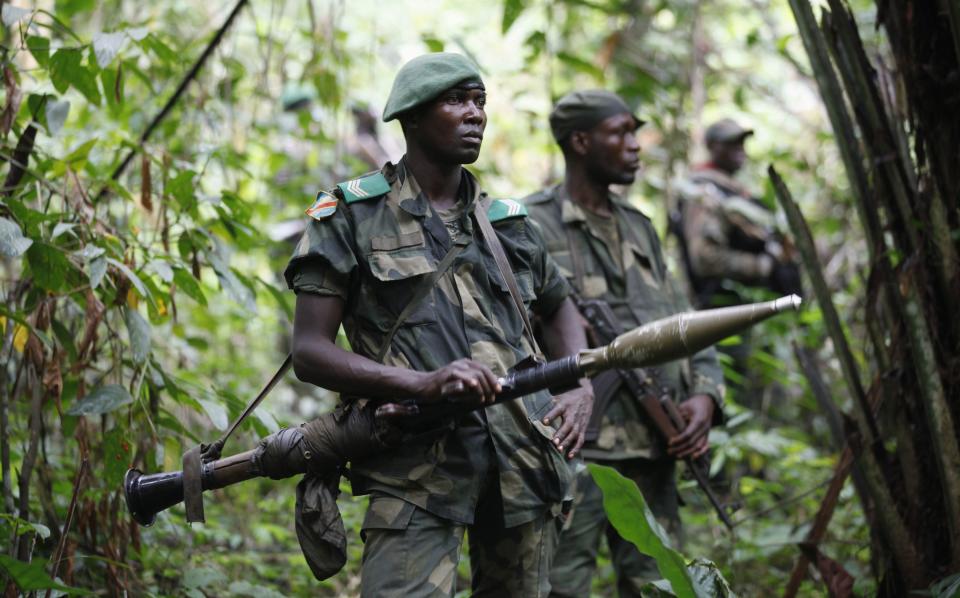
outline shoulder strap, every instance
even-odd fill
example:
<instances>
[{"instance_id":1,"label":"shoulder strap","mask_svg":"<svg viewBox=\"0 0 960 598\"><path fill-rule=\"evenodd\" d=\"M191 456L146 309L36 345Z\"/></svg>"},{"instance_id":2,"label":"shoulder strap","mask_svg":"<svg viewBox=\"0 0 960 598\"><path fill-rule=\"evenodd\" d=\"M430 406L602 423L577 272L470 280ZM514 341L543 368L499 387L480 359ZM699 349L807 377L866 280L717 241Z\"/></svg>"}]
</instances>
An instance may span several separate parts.
<instances>
[{"instance_id":1,"label":"shoulder strap","mask_svg":"<svg viewBox=\"0 0 960 598\"><path fill-rule=\"evenodd\" d=\"M529 319L526 307L521 297L514 273L505 254L503 247L487 215L487 209L491 203L486 199L477 203L477 208L473 211L480 230L493 256L499 271L506 284L517 309L521 316L526 333L537 358L542 360L543 354L535 338L532 325Z\"/></svg>"}]
</instances>

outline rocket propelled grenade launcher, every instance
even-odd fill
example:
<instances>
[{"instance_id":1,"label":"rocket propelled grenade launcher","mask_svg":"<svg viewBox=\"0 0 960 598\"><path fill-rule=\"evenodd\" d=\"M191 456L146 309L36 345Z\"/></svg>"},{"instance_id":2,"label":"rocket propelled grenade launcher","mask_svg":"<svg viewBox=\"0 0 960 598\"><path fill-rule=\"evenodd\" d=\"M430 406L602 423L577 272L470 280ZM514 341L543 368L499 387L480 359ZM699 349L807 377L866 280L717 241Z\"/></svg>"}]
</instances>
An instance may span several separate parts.
<instances>
[{"instance_id":1,"label":"rocket propelled grenade launcher","mask_svg":"<svg viewBox=\"0 0 960 598\"><path fill-rule=\"evenodd\" d=\"M582 377L591 377L610 369L632 369L656 365L691 356L717 342L782 312L799 309L802 300L796 294L770 301L677 314L648 323L622 334L609 344L557 360L514 370L499 379L502 389L495 402L506 401L546 389L556 394L576 387ZM410 418L422 422L459 414L470 408L457 403L463 388L444 389L448 399L440 403L419 404L420 414L416 416L397 416L396 404L386 403L374 410L355 409L344 423L327 414L299 428L288 429L261 440L261 448L203 463L201 471L202 490L220 488L260 476L278 479L312 471L333 472L348 461L389 449L391 445L377 434L377 420L389 420L402 428L403 418ZM182 472L177 471L146 475L136 469L129 469L124 480L124 490L128 509L139 524L150 525L158 512L183 501L184 489ZM271 465L268 454L283 452L270 443L283 435L296 438L297 456L289 451ZM300 430L310 430L309 439ZM306 446L300 451L300 438Z\"/></svg>"}]
</instances>

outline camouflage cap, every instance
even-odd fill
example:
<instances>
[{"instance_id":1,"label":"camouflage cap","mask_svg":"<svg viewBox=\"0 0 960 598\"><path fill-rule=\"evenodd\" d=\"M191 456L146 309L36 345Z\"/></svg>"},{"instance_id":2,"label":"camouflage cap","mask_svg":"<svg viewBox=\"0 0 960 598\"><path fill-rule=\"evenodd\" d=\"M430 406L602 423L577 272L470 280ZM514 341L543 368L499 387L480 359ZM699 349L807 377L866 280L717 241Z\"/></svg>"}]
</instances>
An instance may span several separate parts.
<instances>
[{"instance_id":1,"label":"camouflage cap","mask_svg":"<svg viewBox=\"0 0 960 598\"><path fill-rule=\"evenodd\" d=\"M387 122L394 119L400 114L435 98L444 91L462 82L469 80L481 81L480 69L473 61L462 55L450 53L431 53L414 58L405 64L397 74L395 79L383 113L383 121Z\"/></svg>"},{"instance_id":2,"label":"camouflage cap","mask_svg":"<svg viewBox=\"0 0 960 598\"><path fill-rule=\"evenodd\" d=\"M752 129L746 129L732 119L728 118L724 118L712 124L706 129L704 137L705 143L738 141L755 133Z\"/></svg>"},{"instance_id":3,"label":"camouflage cap","mask_svg":"<svg viewBox=\"0 0 960 598\"><path fill-rule=\"evenodd\" d=\"M558 101L549 117L550 124L554 137L559 143L575 131L587 130L609 117L624 113L630 114L634 119L638 128L646 122L636 116L623 99L618 95L609 91L597 89L576 91L567 94Z\"/></svg>"}]
</instances>

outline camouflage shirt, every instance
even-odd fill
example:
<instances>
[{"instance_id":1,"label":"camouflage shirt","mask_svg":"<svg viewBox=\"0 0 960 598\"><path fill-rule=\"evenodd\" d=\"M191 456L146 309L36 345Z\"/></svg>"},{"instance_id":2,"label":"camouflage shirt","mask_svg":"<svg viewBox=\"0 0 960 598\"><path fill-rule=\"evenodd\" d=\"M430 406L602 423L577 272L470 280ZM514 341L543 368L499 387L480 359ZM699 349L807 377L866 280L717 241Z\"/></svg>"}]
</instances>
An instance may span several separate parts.
<instances>
[{"instance_id":1,"label":"camouflage shirt","mask_svg":"<svg viewBox=\"0 0 960 598\"><path fill-rule=\"evenodd\" d=\"M751 286L765 286L776 259L768 252L777 250L768 243L775 228L774 215L748 192L743 185L723 172L709 167L701 167L693 171L679 187L687 267L691 285L702 306L707 306L712 296L722 289L724 280L731 280ZM725 290L733 301L737 294Z\"/></svg>"},{"instance_id":2,"label":"camouflage shirt","mask_svg":"<svg viewBox=\"0 0 960 598\"><path fill-rule=\"evenodd\" d=\"M457 224L444 223L401 162L396 167L388 163L382 171L338 186L330 194L324 193L309 212L314 215L284 275L294 291L339 296L346 302L343 325L354 352L375 360L387 335L427 273L433 272L455 242L463 247L451 266L397 330L382 362L388 365L430 372L462 357L482 362L499 375L532 352L520 315L472 216L473 208L484 196L472 175L464 169L459 194L462 207ZM351 482L357 495L377 491L400 498L443 518L471 525L479 497L493 480L499 483L505 523L509 528L532 520L563 501L570 477L568 466L549 441L555 431L540 421L552 405L548 392L539 393L472 412L451 422L447 431L352 464ZM487 212L514 270L523 300L533 313L551 314L567 296L570 289L546 251L540 234L531 224L521 203L510 200L494 200Z\"/></svg>"},{"instance_id":3,"label":"camouflage shirt","mask_svg":"<svg viewBox=\"0 0 960 598\"><path fill-rule=\"evenodd\" d=\"M605 227L596 225L599 216L591 214L570 200L560 185L524 199L532 218L541 229L549 250L562 272L584 299L603 299L609 304L625 330L690 308L688 301L678 289L666 268L658 237L649 219L636 209L612 194L613 222L618 234L602 233ZM589 459L659 458L664 454L664 444L636 398L623 385L605 411L597 440L585 446L582 454ZM714 350L710 348L685 361L675 361L659 367L656 372L659 383L670 390L676 401L695 394L708 394L717 404L716 414L719 418L723 394L722 375ZM571 252L579 254L583 272L582 280L578 280Z\"/></svg>"}]
</instances>

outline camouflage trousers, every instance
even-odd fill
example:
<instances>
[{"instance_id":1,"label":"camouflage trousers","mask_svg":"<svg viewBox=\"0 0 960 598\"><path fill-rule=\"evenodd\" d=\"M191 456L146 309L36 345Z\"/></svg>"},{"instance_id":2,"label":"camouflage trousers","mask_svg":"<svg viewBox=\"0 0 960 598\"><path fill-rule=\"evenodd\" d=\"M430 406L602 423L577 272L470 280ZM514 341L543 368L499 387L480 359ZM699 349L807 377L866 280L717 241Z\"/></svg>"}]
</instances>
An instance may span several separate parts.
<instances>
[{"instance_id":1,"label":"camouflage trousers","mask_svg":"<svg viewBox=\"0 0 960 598\"><path fill-rule=\"evenodd\" d=\"M552 590L551 597L574 598L589 596L601 538L606 536L617 579L618 595L622 598L641 596L640 589L645 583L662 578L653 559L639 552L633 544L620 537L607 520L603 507L601 491L585 468L575 479L573 508L561 533L560 542L550 575ZM653 461L645 459L601 462L614 467L622 474L637 483L649 507L661 525L670 535L676 548L680 537L679 503L675 479L675 461L667 459Z\"/></svg>"},{"instance_id":2,"label":"camouflage trousers","mask_svg":"<svg viewBox=\"0 0 960 598\"><path fill-rule=\"evenodd\" d=\"M472 573L471 577L472 597L547 597L550 591L548 574L559 535L561 520L549 511L530 522L506 529L503 525L500 493L488 491L478 506L474 525L466 526L441 518L398 498L378 493L372 494L361 533L365 543L361 573L361 596L373 598L400 597L404 598L451 597L456 593L457 567L465 532L468 538Z\"/></svg>"}]
</instances>

